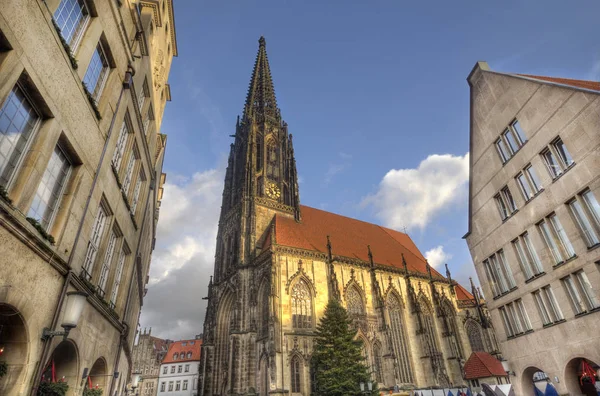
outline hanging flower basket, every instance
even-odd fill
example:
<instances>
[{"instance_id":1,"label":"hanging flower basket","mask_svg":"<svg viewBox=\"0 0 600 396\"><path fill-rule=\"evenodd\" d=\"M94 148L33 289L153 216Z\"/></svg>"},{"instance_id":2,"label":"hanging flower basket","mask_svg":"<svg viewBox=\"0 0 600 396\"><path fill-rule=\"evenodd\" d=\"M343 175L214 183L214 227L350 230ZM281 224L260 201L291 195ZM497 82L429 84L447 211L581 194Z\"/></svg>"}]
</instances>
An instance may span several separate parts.
<instances>
[{"instance_id":1,"label":"hanging flower basket","mask_svg":"<svg viewBox=\"0 0 600 396\"><path fill-rule=\"evenodd\" d=\"M89 389L91 388L85 388L82 396L102 396L103 393L103 389L99 388L95 388Z\"/></svg>"},{"instance_id":2,"label":"hanging flower basket","mask_svg":"<svg viewBox=\"0 0 600 396\"><path fill-rule=\"evenodd\" d=\"M65 396L69 388L68 384L65 382L41 382L38 388L37 396Z\"/></svg>"}]
</instances>

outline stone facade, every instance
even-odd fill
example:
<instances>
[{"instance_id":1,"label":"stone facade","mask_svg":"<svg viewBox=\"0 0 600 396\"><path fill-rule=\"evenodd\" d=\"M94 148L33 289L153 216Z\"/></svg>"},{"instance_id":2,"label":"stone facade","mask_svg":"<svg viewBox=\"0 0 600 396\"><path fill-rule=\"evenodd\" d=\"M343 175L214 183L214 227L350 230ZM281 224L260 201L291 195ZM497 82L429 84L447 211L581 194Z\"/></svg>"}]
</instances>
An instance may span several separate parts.
<instances>
[{"instance_id":1,"label":"stone facade","mask_svg":"<svg viewBox=\"0 0 600 396\"><path fill-rule=\"evenodd\" d=\"M600 209L596 203L600 193L600 83L554 78L508 74L491 71L485 62L479 62L468 77L471 95L469 231L466 238L498 335L501 351L508 360L516 395L534 395L533 374L544 371L561 394L581 395L578 377L583 359L596 368L600 361L597 307L600 287L599 259Z\"/></svg>"},{"instance_id":2,"label":"stone facade","mask_svg":"<svg viewBox=\"0 0 600 396\"><path fill-rule=\"evenodd\" d=\"M445 277L431 268L406 234L300 205L292 138L277 106L266 51L265 40L261 38L243 116L237 123L235 141L231 146L217 240L214 278L210 280L201 359L199 388L201 395L309 395L311 388L310 360L315 328L329 300L336 297L347 307L364 344L364 357L373 370L373 377L383 389L398 384L409 388L462 383L462 365L473 349L498 353L493 331L483 303L476 291L472 294L452 280L448 272ZM338 226L331 239L324 235L320 245L296 241L305 228L323 216L328 216L322 227ZM363 229L377 235L373 253L366 243L357 255L348 254L337 243L346 239L348 250L361 241ZM384 261L382 253L386 248L407 253L409 263L399 254L393 258L394 264Z\"/></svg>"},{"instance_id":3,"label":"stone facade","mask_svg":"<svg viewBox=\"0 0 600 396\"><path fill-rule=\"evenodd\" d=\"M64 379L69 385L69 395L79 395L87 384L98 385L107 395L124 394L132 366L132 349L146 285L164 179L162 168L166 139L160 132L163 110L170 95L167 83L172 57L177 55L172 1L28 0L5 0L0 7L0 197L0 346L5 348L1 359L8 363L8 374L0 380L0 395L33 395L40 379L52 381L51 367L54 362L56 380ZM64 340L60 337L41 339L43 328L60 331L68 293L74 291L88 293L80 320Z\"/></svg>"},{"instance_id":4,"label":"stone facade","mask_svg":"<svg viewBox=\"0 0 600 396\"><path fill-rule=\"evenodd\" d=\"M144 330L139 336L137 342L134 346L132 351L133 361L132 372L141 374L140 381L138 385L138 394L141 396L156 396L158 388L158 382L160 366L168 350L169 346L172 342L171 340L166 340L151 336L151 327L149 331Z\"/></svg>"}]
</instances>

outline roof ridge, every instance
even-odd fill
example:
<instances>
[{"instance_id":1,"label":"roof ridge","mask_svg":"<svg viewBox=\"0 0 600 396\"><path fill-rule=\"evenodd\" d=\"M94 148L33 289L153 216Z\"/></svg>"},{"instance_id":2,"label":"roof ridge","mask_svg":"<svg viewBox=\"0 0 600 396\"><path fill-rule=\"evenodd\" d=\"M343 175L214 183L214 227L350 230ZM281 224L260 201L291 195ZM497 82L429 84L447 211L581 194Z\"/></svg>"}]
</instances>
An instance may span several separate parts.
<instances>
[{"instance_id":1,"label":"roof ridge","mask_svg":"<svg viewBox=\"0 0 600 396\"><path fill-rule=\"evenodd\" d=\"M525 78L532 79L544 82L548 82L574 88L584 89L589 91L593 91L597 92L600 91L600 81L588 80L577 79L561 77L544 76L527 74L517 73L509 73L508 75Z\"/></svg>"}]
</instances>

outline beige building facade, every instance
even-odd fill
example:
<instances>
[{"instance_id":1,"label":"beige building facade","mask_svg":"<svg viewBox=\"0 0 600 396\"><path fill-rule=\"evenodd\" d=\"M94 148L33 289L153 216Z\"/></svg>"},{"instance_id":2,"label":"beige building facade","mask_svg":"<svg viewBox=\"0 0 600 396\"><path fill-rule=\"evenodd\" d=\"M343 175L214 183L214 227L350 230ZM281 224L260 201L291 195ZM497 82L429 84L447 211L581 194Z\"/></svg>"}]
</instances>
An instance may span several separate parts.
<instances>
[{"instance_id":1,"label":"beige building facade","mask_svg":"<svg viewBox=\"0 0 600 396\"><path fill-rule=\"evenodd\" d=\"M67 0L4 0L0 8L0 216L0 348L5 348L0 360L7 364L8 371L0 380L0 395L35 395L40 382L64 381L69 385L68 395L80 395L89 384L103 389L105 395L124 395L132 365L132 349L145 290L164 180L162 170L166 141L160 130L165 104L171 98L167 80L172 59L177 53L172 0L133 1ZM42 337L44 328L60 332L72 292L87 293L80 320L67 336Z\"/></svg>"},{"instance_id":2,"label":"beige building facade","mask_svg":"<svg viewBox=\"0 0 600 396\"><path fill-rule=\"evenodd\" d=\"M158 389L159 370L162 362L166 355L170 345L174 341L157 338L151 335L151 327L148 331L145 329L139 334L137 342L133 347L132 354L133 360L132 373L136 373L140 375L137 393L141 396L156 396Z\"/></svg>"},{"instance_id":3,"label":"beige building facade","mask_svg":"<svg viewBox=\"0 0 600 396\"><path fill-rule=\"evenodd\" d=\"M580 386L582 368L588 366L597 371L600 360L599 306L600 278L600 205L600 83L595 82L493 72L485 62L479 62L468 77L471 95L469 231L465 236L496 328L501 351L508 362L517 395L534 395L534 377L548 377L560 394L581 395L584 391Z\"/></svg>"},{"instance_id":4,"label":"beige building facade","mask_svg":"<svg viewBox=\"0 0 600 396\"><path fill-rule=\"evenodd\" d=\"M278 109L266 51L265 39L261 37L243 115L238 121L227 167L217 242L214 275L210 282L200 365L200 395L310 395L313 384L310 366L315 330L329 300L338 299L348 310L364 346L363 354L373 373L373 378L383 390L398 385L406 389L436 385L462 384L462 365L473 349L497 353L493 330L481 299L453 281L448 271L445 277L431 267L407 234L306 206L300 204L292 136Z\"/></svg>"}]
</instances>

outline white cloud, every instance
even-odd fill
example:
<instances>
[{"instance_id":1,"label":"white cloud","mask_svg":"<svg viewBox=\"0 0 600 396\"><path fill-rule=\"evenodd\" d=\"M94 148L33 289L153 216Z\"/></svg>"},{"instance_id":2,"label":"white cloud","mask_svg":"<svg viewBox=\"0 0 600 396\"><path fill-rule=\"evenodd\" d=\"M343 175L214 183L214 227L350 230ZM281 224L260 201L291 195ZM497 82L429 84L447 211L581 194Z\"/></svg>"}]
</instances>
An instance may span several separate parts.
<instances>
[{"instance_id":1,"label":"white cloud","mask_svg":"<svg viewBox=\"0 0 600 396\"><path fill-rule=\"evenodd\" d=\"M141 327L152 327L152 332L155 336L173 339L188 338L202 332L205 304L202 298L206 296L209 277L213 272L215 243L223 188L224 170L220 168L196 173L190 177L172 176L167 178L157 230L157 244L150 269L150 280L140 320Z\"/></svg>"},{"instance_id":2,"label":"white cloud","mask_svg":"<svg viewBox=\"0 0 600 396\"><path fill-rule=\"evenodd\" d=\"M466 199L467 185L469 174L469 153L462 156L456 156L448 154L440 155L436 154L428 156L416 169L393 169L388 172L381 181L377 192L363 199L362 206L370 206L374 208L376 216L388 227L399 229L407 228L411 229L418 228L422 230L428 225L435 216L455 204Z\"/></svg>"},{"instance_id":3,"label":"white cloud","mask_svg":"<svg viewBox=\"0 0 600 396\"><path fill-rule=\"evenodd\" d=\"M441 245L429 250L424 254L429 263L433 268L438 269L442 265L448 262L448 260L452 258L452 254L444 251L444 247Z\"/></svg>"},{"instance_id":4,"label":"white cloud","mask_svg":"<svg viewBox=\"0 0 600 396\"><path fill-rule=\"evenodd\" d=\"M338 155L339 159L337 161L330 163L326 172L324 176L324 185L328 185L335 176L341 173L351 166L352 155L343 152L339 152Z\"/></svg>"}]
</instances>

